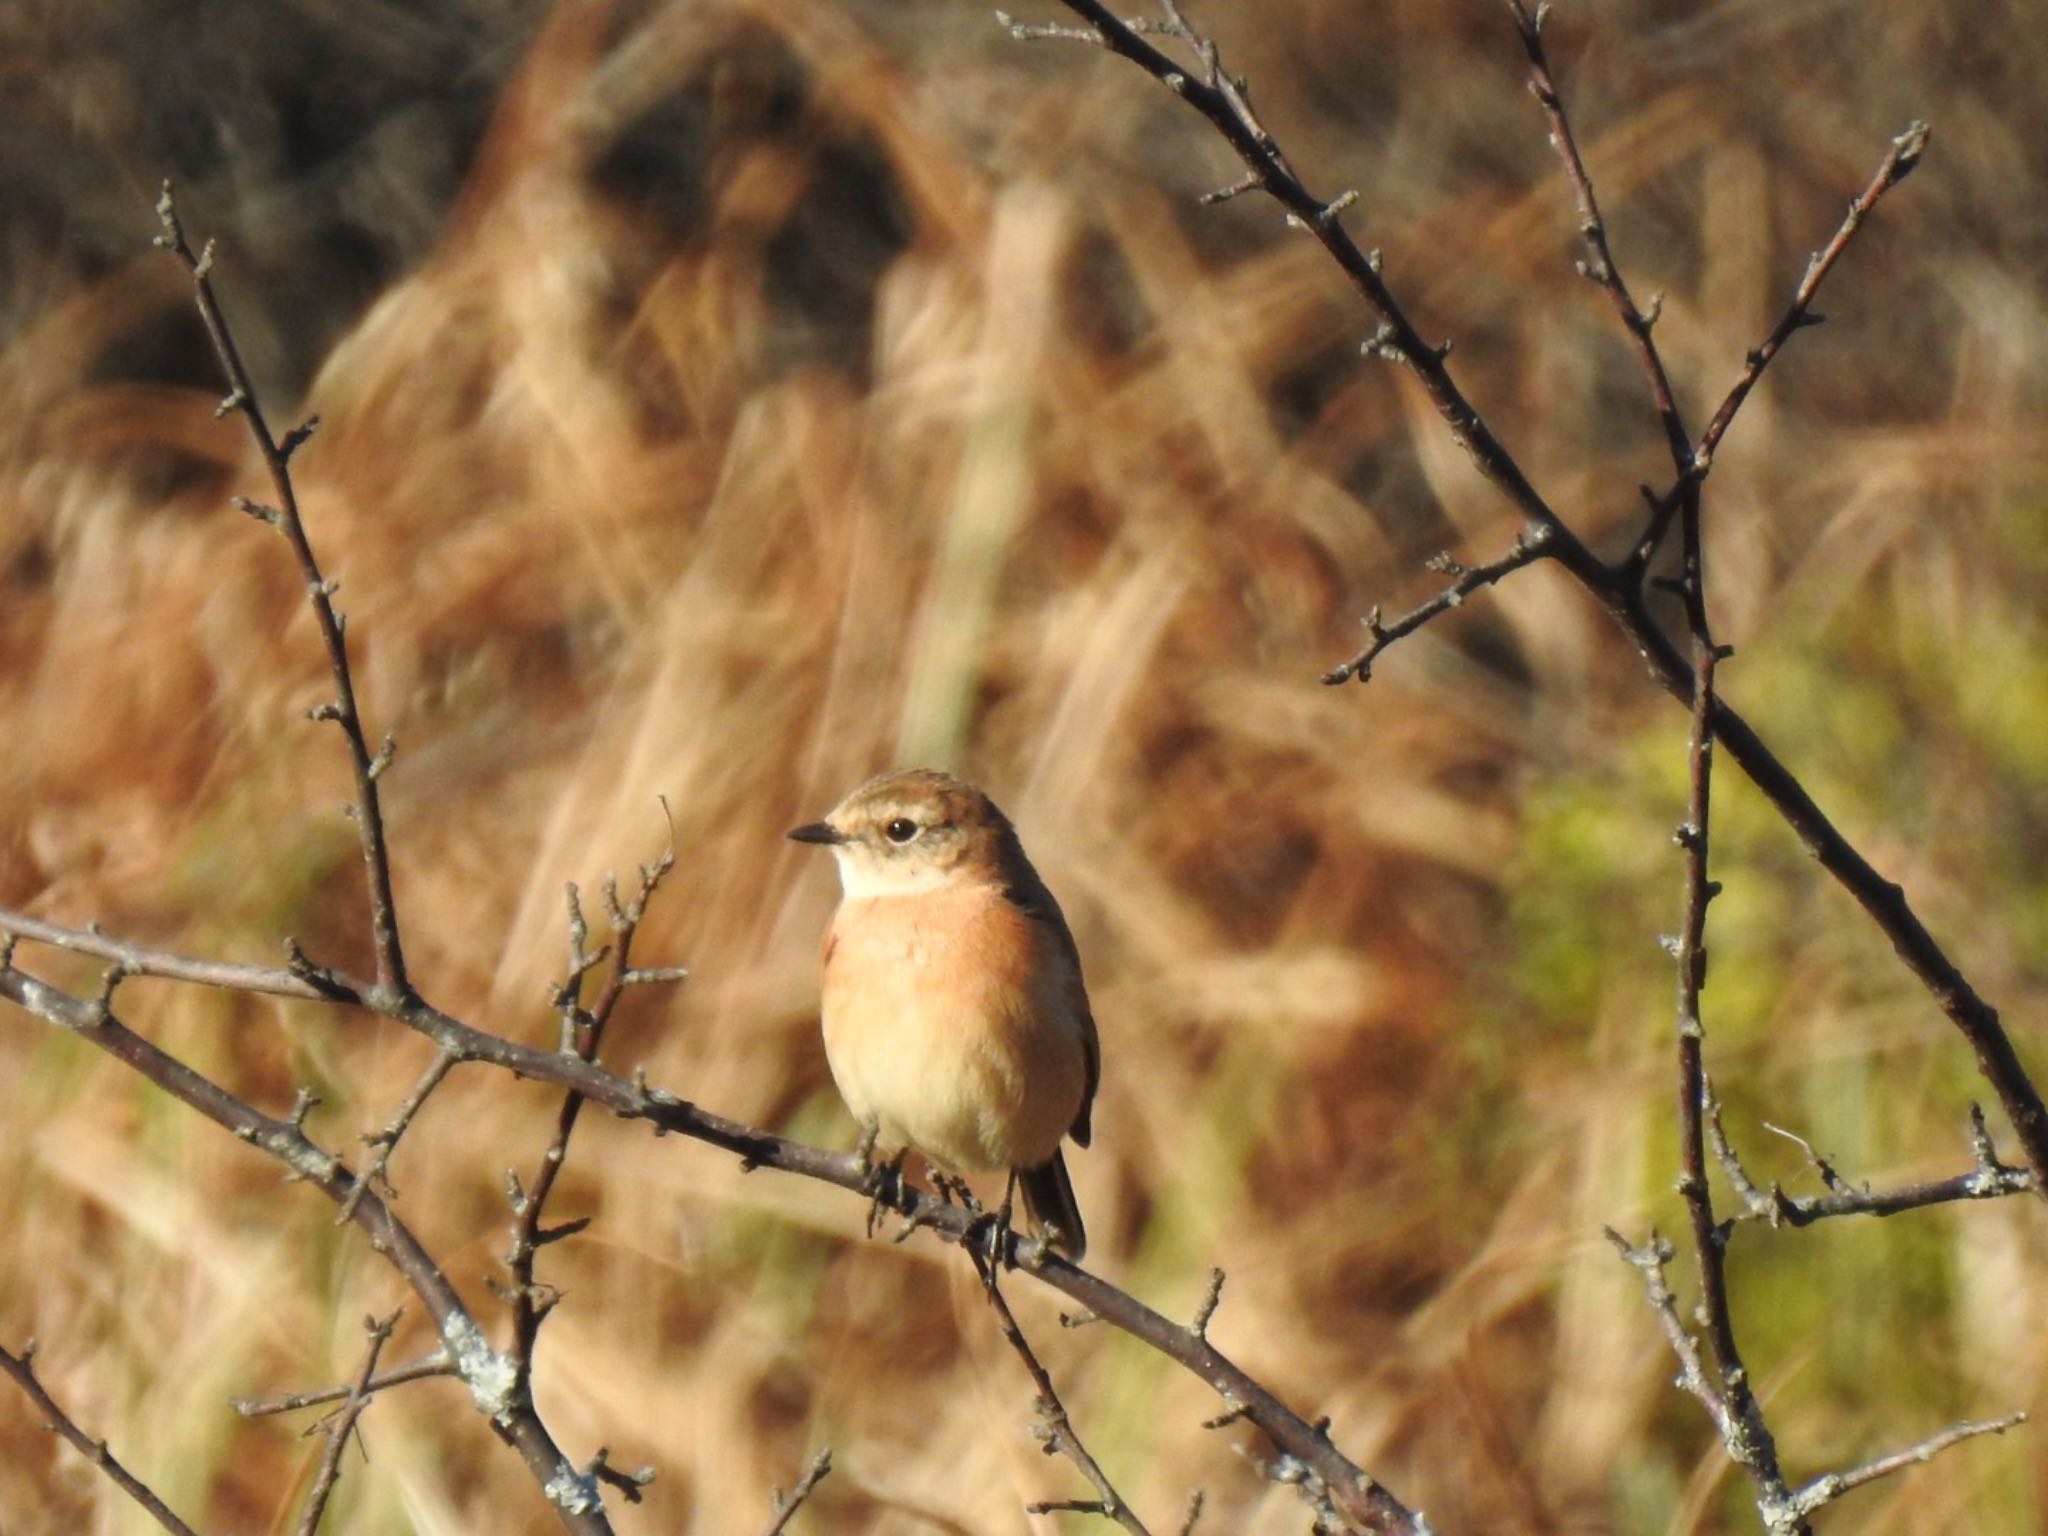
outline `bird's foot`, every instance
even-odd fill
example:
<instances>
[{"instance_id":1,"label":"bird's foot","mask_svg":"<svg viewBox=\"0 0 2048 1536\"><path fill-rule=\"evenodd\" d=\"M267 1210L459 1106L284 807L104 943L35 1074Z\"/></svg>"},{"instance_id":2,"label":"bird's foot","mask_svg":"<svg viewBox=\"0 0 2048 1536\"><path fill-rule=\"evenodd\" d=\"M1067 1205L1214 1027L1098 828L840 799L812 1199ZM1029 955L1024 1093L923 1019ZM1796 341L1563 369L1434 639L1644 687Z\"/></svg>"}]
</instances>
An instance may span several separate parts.
<instances>
[{"instance_id":1,"label":"bird's foot","mask_svg":"<svg viewBox=\"0 0 2048 1536\"><path fill-rule=\"evenodd\" d=\"M861 1166L864 1188L871 1198L865 1226L867 1238L874 1238L886 1212L901 1212L904 1207L903 1165L908 1151L907 1147L880 1163L872 1163L873 1135L872 1126L857 1155Z\"/></svg>"},{"instance_id":2,"label":"bird's foot","mask_svg":"<svg viewBox=\"0 0 2048 1536\"><path fill-rule=\"evenodd\" d=\"M1014 1200L1016 1181L1013 1172L1008 1179L1002 1204L993 1211L984 1211L962 1184L972 1217L962 1239L962 1245L969 1253L987 1291L993 1296L997 1288L997 1277L1002 1269L1010 1266L1017 1235L1013 1225Z\"/></svg>"}]
</instances>

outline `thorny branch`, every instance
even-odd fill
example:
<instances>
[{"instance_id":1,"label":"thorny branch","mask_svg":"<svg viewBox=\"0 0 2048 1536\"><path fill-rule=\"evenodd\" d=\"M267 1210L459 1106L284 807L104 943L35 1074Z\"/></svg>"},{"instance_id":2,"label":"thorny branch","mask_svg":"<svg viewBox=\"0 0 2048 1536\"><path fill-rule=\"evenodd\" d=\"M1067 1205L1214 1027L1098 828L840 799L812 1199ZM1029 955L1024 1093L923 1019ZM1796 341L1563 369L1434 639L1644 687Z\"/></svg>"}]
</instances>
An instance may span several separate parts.
<instances>
[{"instance_id":1,"label":"thorny branch","mask_svg":"<svg viewBox=\"0 0 2048 1536\"><path fill-rule=\"evenodd\" d=\"M1893 139L1890 149L1864 190L1851 201L1841 225L1826 246L1813 254L1786 310L1766 338L1746 355L1744 367L1714 414L1671 489L1653 503L1651 515L1620 573L1625 580L1640 582L1664 536L1672 516L1688 503L1697 504L1698 488L1710 472L1715 455L1741 407L1772 360L1797 331L1824 323L1825 317L1812 309L1821 285L1879 201L1917 166L1932 133L1927 123L1915 121Z\"/></svg>"},{"instance_id":2,"label":"thorny branch","mask_svg":"<svg viewBox=\"0 0 2048 1536\"><path fill-rule=\"evenodd\" d=\"M1223 69L1214 46L1193 32L1176 6L1166 7L1167 22L1149 29L1191 44L1201 64L1193 74L1097 0L1060 0L1084 22L1087 40L1128 59L1180 96L1223 137L1248 170L1229 193L1261 189L1326 250L1380 323L1368 349L1404 360L1456 441L1526 522L1545 528L1544 557L1556 561L1584 586L1637 648L1666 692L1690 706L1696 695L1693 666L1649 611L1642 580L1647 561L1631 555L1616 568L1596 556L1540 494L1455 381L1446 363L1446 349L1426 343L1383 279L1378 253L1363 251L1343 226L1342 215L1356 200L1349 194L1330 201L1310 192L1248 105L1245 84ZM1925 927L1899 886L1879 873L1828 818L1801 783L1735 710L1717 698L1709 715L1714 736L1822 866L1865 910L1965 1039L2013 1125L2039 1193L2048 1199L2048 1110L1998 1018ZM1790 334L1813 321L1812 304L1821 283L1880 199L1915 168L1929 133L1917 122L1900 135L1833 239L1811 262L1787 312L1751 360L1692 453L1691 477L1700 478L1748 391ZM1638 552L1684 508L1697 506L1681 475L1679 490L1659 500ZM1337 680L1360 675L1341 666L1327 675Z\"/></svg>"},{"instance_id":3,"label":"thorny branch","mask_svg":"<svg viewBox=\"0 0 2048 1536\"><path fill-rule=\"evenodd\" d=\"M58 1434L106 1474L108 1478L173 1536L195 1536L193 1529L172 1512L150 1488L132 1475L110 1452L105 1441L91 1437L57 1404L32 1370L36 1344L31 1339L18 1355L0 1347L0 1372L14 1380L42 1414L46 1428Z\"/></svg>"},{"instance_id":4,"label":"thorny branch","mask_svg":"<svg viewBox=\"0 0 2048 1536\"><path fill-rule=\"evenodd\" d=\"M1652 330L1661 308L1661 297L1653 297L1647 307L1637 304L1612 254L1604 217L1550 67L1542 32L1550 5L1544 0L1532 7L1523 0L1506 0L1529 62L1531 91L1549 119L1549 140L1560 157L1576 201L1580 234L1589 252L1579 270L1605 291L1635 346L1675 469L1684 475L1693 461L1692 444Z\"/></svg>"},{"instance_id":5,"label":"thorny branch","mask_svg":"<svg viewBox=\"0 0 2048 1536\"><path fill-rule=\"evenodd\" d=\"M1696 516L1686 520L1684 594L1694 641L1697 693L1688 752L1689 786L1686 819L1676 835L1684 857L1684 924L1674 948L1678 981L1678 1108L1682 1172L1678 1186L1690 1221L1699 1289L1698 1315L1712 1353L1711 1401L1703 1394L1729 1456L1749 1474L1768 1528L1777 1536L1807 1536L1803 1519L1777 1525L1769 1512L1784 1507L1789 1495L1780 1467L1775 1443L1755 1394L1736 1338L1726 1272L1726 1247L1731 1229L1716 1220L1707 1171L1704 1124L1708 1089L1704 1070L1701 999L1708 963L1705 933L1708 906L1719 888L1709 877L1712 748L1711 716L1715 673L1720 654L1707 629L1702 561ZM1704 1369L1697 1361L1686 1363L1689 1373Z\"/></svg>"}]
</instances>

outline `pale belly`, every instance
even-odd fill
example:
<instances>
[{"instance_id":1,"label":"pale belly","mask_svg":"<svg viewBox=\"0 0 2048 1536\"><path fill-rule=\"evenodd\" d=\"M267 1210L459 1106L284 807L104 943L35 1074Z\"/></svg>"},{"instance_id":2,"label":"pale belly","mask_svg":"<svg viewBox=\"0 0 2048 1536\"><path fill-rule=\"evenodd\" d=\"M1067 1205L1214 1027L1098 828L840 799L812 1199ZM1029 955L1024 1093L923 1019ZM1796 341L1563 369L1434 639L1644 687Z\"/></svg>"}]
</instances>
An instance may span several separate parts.
<instances>
[{"instance_id":1,"label":"pale belly","mask_svg":"<svg viewBox=\"0 0 2048 1536\"><path fill-rule=\"evenodd\" d=\"M835 920L832 951L825 970L822 1013L826 1054L836 1083L857 1120L877 1122L881 1152L908 1144L946 1168L967 1171L1039 1166L1050 1159L1079 1116L1086 1087L1086 1047L1081 1024L1070 1005L1065 961L1050 953L1037 926L993 892L882 899L845 904Z\"/></svg>"}]
</instances>

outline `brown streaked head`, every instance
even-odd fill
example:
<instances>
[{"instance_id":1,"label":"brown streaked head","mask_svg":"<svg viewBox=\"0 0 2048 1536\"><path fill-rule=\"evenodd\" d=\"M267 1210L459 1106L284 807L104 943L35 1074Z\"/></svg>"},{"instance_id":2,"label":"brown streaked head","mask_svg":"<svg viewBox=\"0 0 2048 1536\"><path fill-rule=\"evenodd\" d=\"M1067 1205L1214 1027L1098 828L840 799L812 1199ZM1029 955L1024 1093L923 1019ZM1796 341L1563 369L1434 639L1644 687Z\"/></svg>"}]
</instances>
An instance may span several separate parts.
<instances>
[{"instance_id":1,"label":"brown streaked head","mask_svg":"<svg viewBox=\"0 0 2048 1536\"><path fill-rule=\"evenodd\" d=\"M1021 855L1010 822L981 789L950 774L927 768L886 772L851 791L823 820L793 829L789 838L832 848L847 897L909 894L966 879L1003 880Z\"/></svg>"}]
</instances>

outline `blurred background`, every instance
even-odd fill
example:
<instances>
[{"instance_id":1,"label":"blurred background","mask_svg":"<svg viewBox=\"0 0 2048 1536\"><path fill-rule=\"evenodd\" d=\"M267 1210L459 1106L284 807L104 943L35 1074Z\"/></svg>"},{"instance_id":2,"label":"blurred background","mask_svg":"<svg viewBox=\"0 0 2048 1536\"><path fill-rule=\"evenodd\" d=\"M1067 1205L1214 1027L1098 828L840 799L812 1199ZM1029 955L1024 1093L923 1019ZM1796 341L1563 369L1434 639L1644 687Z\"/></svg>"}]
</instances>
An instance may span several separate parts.
<instances>
[{"instance_id":1,"label":"blurred background","mask_svg":"<svg viewBox=\"0 0 2048 1536\"><path fill-rule=\"evenodd\" d=\"M329 686L284 546L225 499L267 493L170 259L148 248L159 181L174 176L277 426L317 411L299 490L342 603L372 730L400 740L386 798L413 972L433 1001L489 1029L544 1043L566 947L562 890L655 855L672 808L679 865L635 951L694 979L629 1001L605 1057L728 1115L850 1147L816 1034L816 946L836 892L828 865L780 836L884 765L947 764L980 779L1012 815L1078 933L1105 1045L1095 1145L1073 1161L1097 1268L1170 1314L1191 1313L1213 1264L1230 1276L1212 1337L1447 1532L1743 1532L1756 1518L1600 1226L1677 1228L1671 1022L1685 718L1568 582L1532 569L1394 651L1365 688L1316 681L1360 643L1359 615L1431 592L1430 555L1491 558L1516 529L1399 371L1357 355L1372 324L1317 250L1256 199L1197 208L1237 167L1168 92L1094 49L1012 42L981 6L921 0L706 0L692 5L80 0L0 7L0 900L182 951L269 962L293 934L318 958L369 964L339 744L302 714ZM1665 296L1658 336L1696 430L1901 127L1928 117L1933 149L1864 233L1723 447L1707 497L1723 688L1930 922L2042 1071L2048 761L2043 413L2048 401L2048 49L2030 5L1593 1L1558 6L1551 47L1630 281ZM795 1528L855 1532L1082 1530L1021 1506L1086 1490L1030 1438L1031 1391L949 1249L863 1241L858 1201L595 1117L581 1131L554 1212L596 1221L542 1264L567 1297L542 1340L539 1402L566 1449L660 1472L622 1532L752 1531L820 1446L837 1467ZM34 1337L57 1397L188 1518L210 1531L286 1530L316 1453L294 1420L238 1421L229 1397L342 1380L403 1285L313 1194L79 1042L16 1013L0 1019L0 1339ZM1192 3L1314 189L1362 193L1347 221L1545 494L1599 547L1616 549L1666 465L1643 385L1602 295L1573 274L1574 218L1498 4ZM1746 786L1721 776L1707 1056L1752 1173L1816 1192L1790 1129L1874 1184L1963 1171L1973 1065L1930 1001ZM1736 1239L1736 1318L1793 1476L1863 1460L1961 1417L2048 1407L2048 1232L2036 1203L2012 1201ZM1093 1450L1157 1531L1205 1489L1204 1530L1299 1531L1307 1516L1193 1379L1020 1283L1012 1290ZM314 1088L313 1133L342 1148L385 1120L430 1056L423 1040L345 1013L135 981L120 1006L151 1038L275 1113ZM545 1146L554 1095L472 1067L438 1092L393 1165L402 1210L484 1317L509 1225L502 1180ZM550 1530L542 1500L451 1382L380 1398L330 1530ZM1835 1506L1824 1528L1857 1533L2039 1530L2048 1504L2048 1447L2033 1429L1967 1446ZM145 1518L0 1392L0 1531L137 1531ZM24 947L28 968L91 990L94 969ZM388 1359L431 1347L415 1306Z\"/></svg>"}]
</instances>

